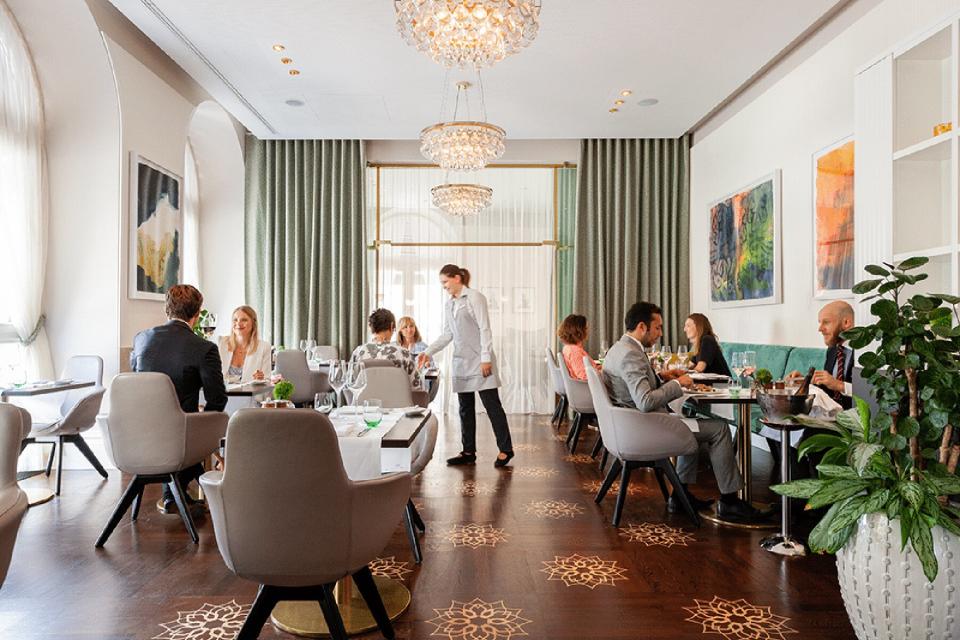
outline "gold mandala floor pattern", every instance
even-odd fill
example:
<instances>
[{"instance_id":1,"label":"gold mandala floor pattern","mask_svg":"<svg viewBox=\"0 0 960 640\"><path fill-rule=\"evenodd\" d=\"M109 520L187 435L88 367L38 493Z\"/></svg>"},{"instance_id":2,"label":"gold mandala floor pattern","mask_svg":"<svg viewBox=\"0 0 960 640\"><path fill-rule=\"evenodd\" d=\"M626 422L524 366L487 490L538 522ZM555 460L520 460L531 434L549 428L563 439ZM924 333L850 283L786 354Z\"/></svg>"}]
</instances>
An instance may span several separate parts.
<instances>
[{"instance_id":1,"label":"gold mandala floor pattern","mask_svg":"<svg viewBox=\"0 0 960 640\"><path fill-rule=\"evenodd\" d=\"M463 480L459 487L459 494L465 497L474 497L486 495L492 495L496 493L496 487L486 483L473 480Z\"/></svg>"},{"instance_id":2,"label":"gold mandala floor pattern","mask_svg":"<svg viewBox=\"0 0 960 640\"><path fill-rule=\"evenodd\" d=\"M177 620L159 624L164 630L161 634L154 636L152 640L233 640L239 632L250 609L250 605L240 605L234 599L229 602L222 604L205 603L201 608L190 611L177 611Z\"/></svg>"},{"instance_id":3,"label":"gold mandala floor pattern","mask_svg":"<svg viewBox=\"0 0 960 640\"><path fill-rule=\"evenodd\" d=\"M425 622L435 627L430 637L445 637L451 640L509 640L514 637L527 636L524 626L533 622L520 616L522 609L506 607L504 600L489 602L476 598L469 602L452 601L450 607L443 609L434 609L436 617Z\"/></svg>"},{"instance_id":4,"label":"gold mandala floor pattern","mask_svg":"<svg viewBox=\"0 0 960 640\"><path fill-rule=\"evenodd\" d=\"M589 464L595 462L594 458L588 454L584 454L570 454L563 457L563 461L579 464Z\"/></svg>"},{"instance_id":5,"label":"gold mandala floor pattern","mask_svg":"<svg viewBox=\"0 0 960 640\"><path fill-rule=\"evenodd\" d=\"M444 539L457 547L465 546L474 549L487 546L494 547L499 543L506 542L508 534L504 533L504 529L496 528L491 525L483 525L472 523L465 525L455 525L443 535Z\"/></svg>"},{"instance_id":6,"label":"gold mandala floor pattern","mask_svg":"<svg viewBox=\"0 0 960 640\"><path fill-rule=\"evenodd\" d=\"M512 446L515 453L522 452L537 452L541 450L541 446L534 444L517 444Z\"/></svg>"},{"instance_id":7,"label":"gold mandala floor pattern","mask_svg":"<svg viewBox=\"0 0 960 640\"><path fill-rule=\"evenodd\" d=\"M407 567L408 562L397 561L394 556L383 558L377 558L368 565L370 570L373 575L401 581L405 578L406 574L413 570Z\"/></svg>"},{"instance_id":8,"label":"gold mandala floor pattern","mask_svg":"<svg viewBox=\"0 0 960 640\"><path fill-rule=\"evenodd\" d=\"M557 476L559 472L557 469L544 467L518 467L513 472L517 477L540 478L551 478Z\"/></svg>"},{"instance_id":9,"label":"gold mandala floor pattern","mask_svg":"<svg viewBox=\"0 0 960 640\"><path fill-rule=\"evenodd\" d=\"M720 635L726 640L785 640L785 635L798 633L786 625L790 618L772 614L771 607L756 606L743 599L728 600L715 596L711 601L695 600L695 606L683 608L693 615L685 621L702 624L702 633Z\"/></svg>"},{"instance_id":10,"label":"gold mandala floor pattern","mask_svg":"<svg viewBox=\"0 0 960 640\"><path fill-rule=\"evenodd\" d=\"M617 561L606 561L597 556L584 557L578 554L568 556L555 556L554 560L542 562L546 566L540 571L548 574L548 580L560 580L567 586L583 586L593 589L601 585L616 586L616 580L627 580L625 575L626 569L617 566Z\"/></svg>"},{"instance_id":11,"label":"gold mandala floor pattern","mask_svg":"<svg viewBox=\"0 0 960 640\"><path fill-rule=\"evenodd\" d=\"M562 500L542 500L532 502L526 505L526 512L540 518L560 519L565 518L573 518L578 515L584 513L583 507L576 503L572 503Z\"/></svg>"},{"instance_id":12,"label":"gold mandala floor pattern","mask_svg":"<svg viewBox=\"0 0 960 640\"><path fill-rule=\"evenodd\" d=\"M648 546L660 546L664 547L679 546L688 546L688 543L696 540L693 535L682 530L663 523L646 522L638 524L630 524L620 529L619 535L626 538L628 542L638 542Z\"/></svg>"},{"instance_id":13,"label":"gold mandala floor pattern","mask_svg":"<svg viewBox=\"0 0 960 640\"><path fill-rule=\"evenodd\" d=\"M602 484L602 480L592 480L581 484L582 489L586 492L595 495L599 490ZM644 493L644 488L634 484L628 484L627 491L628 496L635 496ZM605 497L609 498L618 494L619 490L619 481L614 481Z\"/></svg>"}]
</instances>

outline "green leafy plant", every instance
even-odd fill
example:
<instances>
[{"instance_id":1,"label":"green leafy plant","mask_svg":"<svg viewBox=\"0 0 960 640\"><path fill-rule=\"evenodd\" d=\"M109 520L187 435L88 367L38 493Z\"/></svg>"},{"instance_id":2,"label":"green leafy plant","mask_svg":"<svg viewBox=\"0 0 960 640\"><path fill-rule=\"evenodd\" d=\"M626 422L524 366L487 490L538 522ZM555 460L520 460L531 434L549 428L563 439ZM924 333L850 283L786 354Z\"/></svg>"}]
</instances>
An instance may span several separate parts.
<instances>
[{"instance_id":1,"label":"green leafy plant","mask_svg":"<svg viewBox=\"0 0 960 640\"><path fill-rule=\"evenodd\" d=\"M860 516L878 512L900 521L902 551L909 542L920 559L928 579L932 581L939 572L930 529L937 525L960 537L959 510L948 505L944 496L960 493L960 481L955 472L960 445L953 445L953 427L960 419L960 329L957 325L959 298L945 294L918 294L905 298L904 288L927 279L926 273L907 273L927 264L928 258L914 257L897 264L867 265L866 272L879 277L858 283L852 288L855 294L868 294L875 323L847 330L842 336L854 350L874 344L876 349L862 353L858 360L872 386L880 411L872 415L865 401L855 397L855 407L837 415L833 422L798 416L795 420L827 431L804 440L798 448L800 458L815 452L824 452L817 479L800 480L772 487L779 494L807 500L807 509L830 507L807 539L813 551L835 553L848 541Z\"/></svg>"},{"instance_id":2,"label":"green leafy plant","mask_svg":"<svg viewBox=\"0 0 960 640\"><path fill-rule=\"evenodd\" d=\"M273 393L274 400L290 400L295 390L293 383L287 380L281 380L274 386Z\"/></svg>"},{"instance_id":3,"label":"green leafy plant","mask_svg":"<svg viewBox=\"0 0 960 640\"><path fill-rule=\"evenodd\" d=\"M751 376L757 385L763 387L770 385L773 381L773 376L770 370L763 368L759 368Z\"/></svg>"}]
</instances>

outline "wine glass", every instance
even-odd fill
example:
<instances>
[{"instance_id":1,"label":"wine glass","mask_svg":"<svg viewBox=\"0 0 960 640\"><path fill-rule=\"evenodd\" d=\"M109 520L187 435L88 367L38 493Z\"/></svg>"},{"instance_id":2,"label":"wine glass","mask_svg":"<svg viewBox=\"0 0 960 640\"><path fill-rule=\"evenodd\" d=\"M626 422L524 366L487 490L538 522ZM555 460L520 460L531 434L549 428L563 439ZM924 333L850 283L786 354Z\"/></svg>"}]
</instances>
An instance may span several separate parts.
<instances>
[{"instance_id":1,"label":"wine glass","mask_svg":"<svg viewBox=\"0 0 960 640\"><path fill-rule=\"evenodd\" d=\"M363 408L363 418L364 422L368 428L373 428L379 425L383 417L382 404L381 400L377 399L368 399L364 401Z\"/></svg>"},{"instance_id":2,"label":"wine glass","mask_svg":"<svg viewBox=\"0 0 960 640\"><path fill-rule=\"evenodd\" d=\"M602 340L600 346L600 350L598 356L598 360L604 360L609 348L608 342L606 340Z\"/></svg>"},{"instance_id":3,"label":"wine glass","mask_svg":"<svg viewBox=\"0 0 960 640\"><path fill-rule=\"evenodd\" d=\"M210 339L215 334L217 323L217 318L215 313L208 312L200 322L201 329L206 339Z\"/></svg>"},{"instance_id":4,"label":"wine glass","mask_svg":"<svg viewBox=\"0 0 960 640\"><path fill-rule=\"evenodd\" d=\"M353 394L354 413L359 413L359 397L367 386L367 378L365 366L362 362L354 362L351 367L351 375L348 381L348 385Z\"/></svg>"},{"instance_id":5,"label":"wine glass","mask_svg":"<svg viewBox=\"0 0 960 640\"><path fill-rule=\"evenodd\" d=\"M317 344L316 340L314 339L307 339L306 341L308 350L312 351L316 348Z\"/></svg>"},{"instance_id":6,"label":"wine glass","mask_svg":"<svg viewBox=\"0 0 960 640\"><path fill-rule=\"evenodd\" d=\"M688 351L688 347L685 345L680 345L677 350L677 354L679 362L679 366L683 368L687 368L690 359L690 355Z\"/></svg>"},{"instance_id":7,"label":"wine glass","mask_svg":"<svg viewBox=\"0 0 960 640\"><path fill-rule=\"evenodd\" d=\"M742 357L742 362L745 374L750 375L756 371L757 364L756 363L756 351L744 351Z\"/></svg>"},{"instance_id":8,"label":"wine glass","mask_svg":"<svg viewBox=\"0 0 960 640\"><path fill-rule=\"evenodd\" d=\"M333 399L334 394L327 392L320 392L315 394L315 398L314 409L322 413L327 414L332 410L334 403Z\"/></svg>"},{"instance_id":9,"label":"wine glass","mask_svg":"<svg viewBox=\"0 0 960 640\"><path fill-rule=\"evenodd\" d=\"M300 339L299 342L299 350L304 352L306 353L308 346L308 340L306 339Z\"/></svg>"},{"instance_id":10,"label":"wine glass","mask_svg":"<svg viewBox=\"0 0 960 640\"><path fill-rule=\"evenodd\" d=\"M744 353L740 352L734 352L731 356L731 361L730 366L731 370L734 374L734 380L731 381L731 388L740 389L742 385L741 378L745 368L744 365Z\"/></svg>"},{"instance_id":11,"label":"wine glass","mask_svg":"<svg viewBox=\"0 0 960 640\"><path fill-rule=\"evenodd\" d=\"M330 364L328 372L328 381L330 385L334 390L336 399L338 406L341 392L347 382L348 366L347 362L338 360L333 360Z\"/></svg>"},{"instance_id":12,"label":"wine glass","mask_svg":"<svg viewBox=\"0 0 960 640\"><path fill-rule=\"evenodd\" d=\"M674 361L671 347L668 345L663 345L661 348L659 353L660 357L661 369L664 370L669 370Z\"/></svg>"}]
</instances>

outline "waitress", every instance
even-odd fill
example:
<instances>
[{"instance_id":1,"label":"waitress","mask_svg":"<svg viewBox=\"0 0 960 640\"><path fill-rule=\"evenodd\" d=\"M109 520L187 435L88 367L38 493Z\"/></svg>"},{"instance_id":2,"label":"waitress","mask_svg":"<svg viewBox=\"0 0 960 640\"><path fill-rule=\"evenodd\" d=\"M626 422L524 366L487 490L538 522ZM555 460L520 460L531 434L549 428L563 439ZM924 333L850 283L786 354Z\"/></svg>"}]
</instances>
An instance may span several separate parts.
<instances>
[{"instance_id":1,"label":"waitress","mask_svg":"<svg viewBox=\"0 0 960 640\"><path fill-rule=\"evenodd\" d=\"M430 358L453 342L454 348L451 377L454 392L458 394L462 436L462 450L460 454L447 460L447 465L470 465L476 463L476 418L474 393L478 392L492 424L499 451L494 467L504 467L514 456L508 422L499 397L500 380L497 373L496 360L492 347L492 337L487 308L487 300L481 293L469 288L470 274L468 270L448 263L440 271L440 283L451 298L444 305L443 334L418 356L418 367L426 366Z\"/></svg>"}]
</instances>

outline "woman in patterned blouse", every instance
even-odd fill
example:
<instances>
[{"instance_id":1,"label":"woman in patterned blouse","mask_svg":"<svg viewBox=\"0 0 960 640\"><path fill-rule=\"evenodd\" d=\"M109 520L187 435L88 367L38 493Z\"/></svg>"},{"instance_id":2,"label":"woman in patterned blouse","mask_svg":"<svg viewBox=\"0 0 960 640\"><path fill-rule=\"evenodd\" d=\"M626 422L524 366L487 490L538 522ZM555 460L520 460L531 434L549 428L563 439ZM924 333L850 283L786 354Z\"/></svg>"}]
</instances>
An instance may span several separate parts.
<instances>
[{"instance_id":1,"label":"woman in patterned blouse","mask_svg":"<svg viewBox=\"0 0 960 640\"><path fill-rule=\"evenodd\" d=\"M388 360L395 366L405 371L408 375L413 389L420 389L420 381L414 356L406 349L396 344L391 342L396 329L395 317L392 312L386 309L377 309L369 315L368 323L371 333L371 339L368 343L358 346L351 355L351 363L371 359L383 359Z\"/></svg>"}]
</instances>

